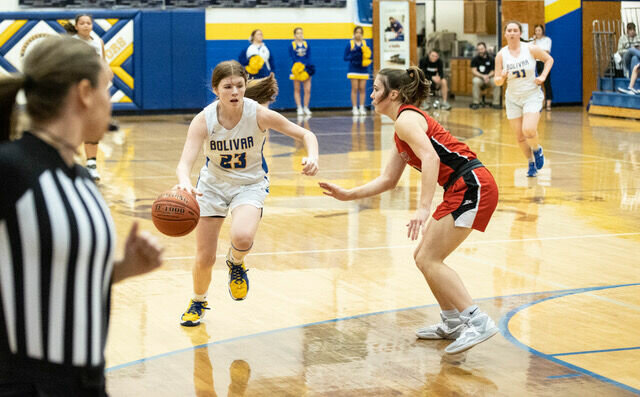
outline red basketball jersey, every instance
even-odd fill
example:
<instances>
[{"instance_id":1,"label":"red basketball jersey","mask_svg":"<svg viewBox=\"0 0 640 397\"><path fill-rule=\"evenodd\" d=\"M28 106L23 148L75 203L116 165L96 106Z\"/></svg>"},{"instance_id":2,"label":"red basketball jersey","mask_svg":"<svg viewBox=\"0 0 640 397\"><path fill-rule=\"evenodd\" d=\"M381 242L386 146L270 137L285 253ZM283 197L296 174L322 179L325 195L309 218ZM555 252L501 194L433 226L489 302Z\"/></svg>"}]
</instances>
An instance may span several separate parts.
<instances>
[{"instance_id":1,"label":"red basketball jersey","mask_svg":"<svg viewBox=\"0 0 640 397\"><path fill-rule=\"evenodd\" d=\"M426 133L440 160L438 179L438 183L442 186L444 186L453 172L472 160L477 158L476 154L470 150L468 146L455 138L436 121L420 109L412 105L402 105L399 110L398 117L404 110L417 111L426 119L428 126ZM407 163L420 171L422 170L421 161L415 154L407 143L401 140L395 132L394 138L398 152Z\"/></svg>"}]
</instances>

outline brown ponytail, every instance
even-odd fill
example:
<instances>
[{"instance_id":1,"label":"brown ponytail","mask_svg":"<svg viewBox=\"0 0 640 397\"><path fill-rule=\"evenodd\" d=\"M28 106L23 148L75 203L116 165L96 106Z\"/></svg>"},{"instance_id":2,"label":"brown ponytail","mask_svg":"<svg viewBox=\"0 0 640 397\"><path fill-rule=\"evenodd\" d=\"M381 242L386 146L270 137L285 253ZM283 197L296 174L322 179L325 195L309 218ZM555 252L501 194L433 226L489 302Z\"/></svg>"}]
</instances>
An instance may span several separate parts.
<instances>
[{"instance_id":1,"label":"brown ponytail","mask_svg":"<svg viewBox=\"0 0 640 397\"><path fill-rule=\"evenodd\" d=\"M244 96L254 100L260 104L264 105L275 101L277 95L279 90L278 84L272 72L270 75L264 78L249 80L246 89Z\"/></svg>"},{"instance_id":2,"label":"brown ponytail","mask_svg":"<svg viewBox=\"0 0 640 397\"><path fill-rule=\"evenodd\" d=\"M63 27L68 34L73 35L77 34L78 32L75 25L69 22L69 23L64 24Z\"/></svg>"},{"instance_id":3,"label":"brown ponytail","mask_svg":"<svg viewBox=\"0 0 640 397\"><path fill-rule=\"evenodd\" d=\"M382 99L386 98L389 94L391 90L397 90L399 93L399 99L401 103L419 106L429 94L430 82L426 79L422 70L415 66L411 66L407 69L396 69L386 68L381 70L377 75L385 77L381 79L384 89L384 94Z\"/></svg>"},{"instance_id":4,"label":"brown ponytail","mask_svg":"<svg viewBox=\"0 0 640 397\"><path fill-rule=\"evenodd\" d=\"M65 104L65 99L72 86L85 79L89 81L93 87L97 86L100 72L106 66L92 47L82 41L66 36L50 36L39 41L28 53L25 57L23 65L23 75L18 74L0 78L0 141L8 140L11 134L16 94L22 87L27 101L26 109L31 121L36 124L57 118Z\"/></svg>"},{"instance_id":5,"label":"brown ponytail","mask_svg":"<svg viewBox=\"0 0 640 397\"><path fill-rule=\"evenodd\" d=\"M11 75L0 77L0 143L8 140L13 136L14 125L13 120L15 120L14 114L16 107L16 96L19 90L24 86L26 78L22 75L18 74L11 74Z\"/></svg>"}]
</instances>

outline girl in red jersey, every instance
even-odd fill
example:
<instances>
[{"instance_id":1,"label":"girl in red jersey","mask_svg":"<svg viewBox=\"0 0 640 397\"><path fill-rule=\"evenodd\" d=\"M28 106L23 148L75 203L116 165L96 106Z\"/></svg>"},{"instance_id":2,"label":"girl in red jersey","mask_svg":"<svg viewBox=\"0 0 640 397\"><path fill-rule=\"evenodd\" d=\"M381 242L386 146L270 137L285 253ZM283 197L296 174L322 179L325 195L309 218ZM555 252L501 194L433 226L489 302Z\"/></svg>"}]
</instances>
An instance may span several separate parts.
<instances>
[{"instance_id":1,"label":"girl in red jersey","mask_svg":"<svg viewBox=\"0 0 640 397\"><path fill-rule=\"evenodd\" d=\"M423 237L414 253L415 260L440 306L442 322L419 329L416 334L420 339L445 339L456 340L444 350L450 354L460 353L493 336L498 330L492 319L475 305L457 273L443 262L467 237L473 229L484 231L497 205L498 189L492 176L466 144L460 142L433 119L417 107L428 95L429 85L420 69L414 66L407 69L383 69L377 74L371 96L376 112L394 119L396 148L381 176L363 185L349 190L324 181L319 184L325 194L343 201L370 197L395 188L407 163L422 172L419 207L408 223L408 237L415 241L422 230ZM427 223L436 184L441 184L445 188L444 199Z\"/></svg>"}]
</instances>

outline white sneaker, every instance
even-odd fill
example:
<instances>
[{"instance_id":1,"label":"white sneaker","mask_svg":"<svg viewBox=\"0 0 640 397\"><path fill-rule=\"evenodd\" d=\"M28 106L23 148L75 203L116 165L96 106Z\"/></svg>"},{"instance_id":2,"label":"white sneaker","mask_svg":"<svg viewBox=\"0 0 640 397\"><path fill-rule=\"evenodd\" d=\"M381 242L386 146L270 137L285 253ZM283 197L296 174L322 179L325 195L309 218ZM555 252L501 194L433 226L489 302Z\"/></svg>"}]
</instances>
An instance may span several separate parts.
<instances>
[{"instance_id":1,"label":"white sneaker","mask_svg":"<svg viewBox=\"0 0 640 397\"><path fill-rule=\"evenodd\" d=\"M358 108L354 106L353 108L352 106L352 115L356 116L360 115Z\"/></svg>"},{"instance_id":2,"label":"white sneaker","mask_svg":"<svg viewBox=\"0 0 640 397\"><path fill-rule=\"evenodd\" d=\"M455 340L459 337L464 327L465 327L460 318L448 319L440 312L440 316L443 322L421 328L416 331L416 336L420 339L434 340L445 339Z\"/></svg>"},{"instance_id":3,"label":"white sneaker","mask_svg":"<svg viewBox=\"0 0 640 397\"><path fill-rule=\"evenodd\" d=\"M359 114L362 115L366 115L367 113L367 112L364 106L361 105L359 109Z\"/></svg>"},{"instance_id":4,"label":"white sneaker","mask_svg":"<svg viewBox=\"0 0 640 397\"><path fill-rule=\"evenodd\" d=\"M478 309L476 311L469 319L461 315L461 319L464 324L463 330L458 338L445 349L445 353L450 354L455 354L463 352L480 343L488 339L497 333L498 329L492 319L485 313Z\"/></svg>"},{"instance_id":5,"label":"white sneaker","mask_svg":"<svg viewBox=\"0 0 640 397\"><path fill-rule=\"evenodd\" d=\"M302 116L304 115L304 111L302 107L298 107L297 110L297 114L298 116Z\"/></svg>"},{"instance_id":6,"label":"white sneaker","mask_svg":"<svg viewBox=\"0 0 640 397\"><path fill-rule=\"evenodd\" d=\"M303 110L304 114L308 116L312 115L312 114L311 110L307 107L304 107Z\"/></svg>"},{"instance_id":7,"label":"white sneaker","mask_svg":"<svg viewBox=\"0 0 640 397\"><path fill-rule=\"evenodd\" d=\"M89 160L86 165L86 169L90 175L91 178L95 181L96 181L100 180L100 176L97 170L96 164L96 160Z\"/></svg>"}]
</instances>

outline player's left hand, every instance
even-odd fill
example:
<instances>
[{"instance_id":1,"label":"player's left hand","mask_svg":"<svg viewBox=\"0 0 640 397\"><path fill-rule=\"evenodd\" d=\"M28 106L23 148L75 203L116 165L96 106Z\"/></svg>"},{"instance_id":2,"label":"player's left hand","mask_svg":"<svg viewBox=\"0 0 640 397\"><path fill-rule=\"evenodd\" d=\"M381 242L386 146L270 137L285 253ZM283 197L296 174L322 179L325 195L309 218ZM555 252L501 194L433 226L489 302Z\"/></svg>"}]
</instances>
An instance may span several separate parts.
<instances>
[{"instance_id":1,"label":"player's left hand","mask_svg":"<svg viewBox=\"0 0 640 397\"><path fill-rule=\"evenodd\" d=\"M303 167L302 174L310 176L313 176L317 174L318 170L318 159L313 157L304 157L301 163Z\"/></svg>"},{"instance_id":2,"label":"player's left hand","mask_svg":"<svg viewBox=\"0 0 640 397\"><path fill-rule=\"evenodd\" d=\"M544 77L538 76L535 79L535 83L538 85L542 85L544 83L545 79Z\"/></svg>"},{"instance_id":3,"label":"player's left hand","mask_svg":"<svg viewBox=\"0 0 640 397\"><path fill-rule=\"evenodd\" d=\"M418 208L414 214L410 221L407 225L408 229L408 236L411 240L415 240L418 238L421 231L424 233L425 228L426 230L427 220L429 215L429 211L425 208Z\"/></svg>"}]
</instances>

